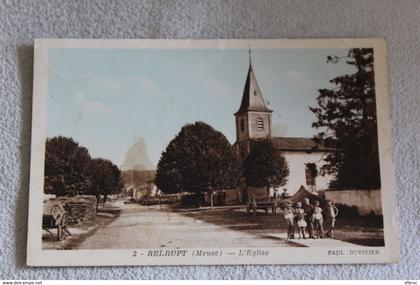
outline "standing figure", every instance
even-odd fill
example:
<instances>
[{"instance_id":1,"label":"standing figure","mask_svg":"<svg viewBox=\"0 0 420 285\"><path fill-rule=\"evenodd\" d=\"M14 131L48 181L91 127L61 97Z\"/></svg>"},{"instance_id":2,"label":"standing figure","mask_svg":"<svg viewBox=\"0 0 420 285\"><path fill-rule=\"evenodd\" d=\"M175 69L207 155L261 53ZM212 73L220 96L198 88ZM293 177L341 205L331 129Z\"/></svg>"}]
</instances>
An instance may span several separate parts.
<instances>
[{"instance_id":1,"label":"standing figure","mask_svg":"<svg viewBox=\"0 0 420 285\"><path fill-rule=\"evenodd\" d=\"M301 239L302 235L304 240L305 239L306 239L305 233L305 229L307 225L306 221L305 220L305 213L303 209L302 210L302 206L301 202L297 202L296 204L295 215L295 220L297 227L299 239Z\"/></svg>"},{"instance_id":2,"label":"standing figure","mask_svg":"<svg viewBox=\"0 0 420 285\"><path fill-rule=\"evenodd\" d=\"M305 219L307 226L308 233L310 238L314 239L313 228L312 215L313 217L313 207L310 203L310 201L308 198L304 198L303 203L303 208L305 215Z\"/></svg>"},{"instance_id":3,"label":"standing figure","mask_svg":"<svg viewBox=\"0 0 420 285\"><path fill-rule=\"evenodd\" d=\"M294 210L292 207L292 203L290 202L288 202L286 207L284 211L284 217L286 220L288 228L287 237L287 238L292 239L294 239Z\"/></svg>"},{"instance_id":4,"label":"standing figure","mask_svg":"<svg viewBox=\"0 0 420 285\"><path fill-rule=\"evenodd\" d=\"M314 204L314 212L312 216L313 225L314 229L314 232L316 232L316 238L323 238L323 221L322 208L321 210L319 201L315 201Z\"/></svg>"},{"instance_id":5,"label":"standing figure","mask_svg":"<svg viewBox=\"0 0 420 285\"><path fill-rule=\"evenodd\" d=\"M256 216L257 212L257 203L255 198L253 196L252 200L252 204L251 205L253 213L253 216Z\"/></svg>"},{"instance_id":6,"label":"standing figure","mask_svg":"<svg viewBox=\"0 0 420 285\"><path fill-rule=\"evenodd\" d=\"M326 220L326 225L328 229L327 233L326 231L326 236L328 236L332 238L334 238L334 233L335 221L338 214L338 209L331 200L327 200L327 205L324 209L325 216Z\"/></svg>"}]
</instances>

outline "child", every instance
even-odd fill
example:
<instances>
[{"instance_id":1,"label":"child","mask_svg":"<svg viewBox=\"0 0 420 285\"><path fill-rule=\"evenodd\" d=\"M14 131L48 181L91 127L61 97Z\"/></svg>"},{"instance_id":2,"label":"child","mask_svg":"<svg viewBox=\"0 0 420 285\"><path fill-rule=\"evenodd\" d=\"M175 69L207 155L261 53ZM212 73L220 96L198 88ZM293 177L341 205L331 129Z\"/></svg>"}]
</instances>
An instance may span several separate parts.
<instances>
[{"instance_id":1,"label":"child","mask_svg":"<svg viewBox=\"0 0 420 285\"><path fill-rule=\"evenodd\" d=\"M334 234L335 220L338 214L338 209L333 203L331 200L327 200L327 205L324 210L326 218L326 225L329 229L326 234L328 236L332 238L334 238Z\"/></svg>"},{"instance_id":2,"label":"child","mask_svg":"<svg viewBox=\"0 0 420 285\"><path fill-rule=\"evenodd\" d=\"M316 232L316 238L323 238L323 223L322 208L321 210L319 201L315 201L314 204L314 212L312 218L313 222L314 232Z\"/></svg>"},{"instance_id":3,"label":"child","mask_svg":"<svg viewBox=\"0 0 420 285\"><path fill-rule=\"evenodd\" d=\"M313 212L313 207L310 203L310 201L308 198L304 198L302 208L304 211L305 216L305 220L307 224L307 228L309 236L309 238L314 238L313 233L313 224L312 220Z\"/></svg>"},{"instance_id":4,"label":"child","mask_svg":"<svg viewBox=\"0 0 420 285\"><path fill-rule=\"evenodd\" d=\"M299 240L300 238L301 240L301 232L303 236L303 239L306 239L305 233L305 229L307 225L306 221L305 220L305 213L303 209L302 210L302 206L301 202L297 202L296 205L295 214L295 218L298 229Z\"/></svg>"},{"instance_id":5,"label":"child","mask_svg":"<svg viewBox=\"0 0 420 285\"><path fill-rule=\"evenodd\" d=\"M288 202L286 207L284 211L284 218L286 219L288 228L287 237L287 238L292 239L294 239L294 210L292 207L292 203L290 202Z\"/></svg>"}]
</instances>

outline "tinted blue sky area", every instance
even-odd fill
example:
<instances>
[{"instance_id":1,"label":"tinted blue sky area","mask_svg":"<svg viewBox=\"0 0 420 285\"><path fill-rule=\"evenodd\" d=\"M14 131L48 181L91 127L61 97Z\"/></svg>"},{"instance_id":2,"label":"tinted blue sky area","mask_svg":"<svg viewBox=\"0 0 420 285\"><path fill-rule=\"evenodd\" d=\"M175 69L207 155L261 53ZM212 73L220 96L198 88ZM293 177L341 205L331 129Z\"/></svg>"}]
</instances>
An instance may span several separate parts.
<instances>
[{"instance_id":1,"label":"tinted blue sky area","mask_svg":"<svg viewBox=\"0 0 420 285\"><path fill-rule=\"evenodd\" d=\"M104 157L121 166L127 149L140 137L144 138L152 164L156 165L163 150L183 125L196 121L204 121L223 133L232 144L235 140L234 115L240 104L249 62L248 49L226 50L207 49L183 50L154 49L52 49L49 53L49 80L47 126L47 137L62 135L72 137L82 145L88 148L93 157ZM339 75L354 72L354 68L344 63L334 64L326 64L326 55L346 56L348 49L313 49L277 50L259 49L252 51L252 63L260 88L269 108L273 110L273 129L276 135L311 137L317 131L310 126L315 118L307 107L316 105L317 90L321 88L332 88L329 80Z\"/></svg>"}]
</instances>

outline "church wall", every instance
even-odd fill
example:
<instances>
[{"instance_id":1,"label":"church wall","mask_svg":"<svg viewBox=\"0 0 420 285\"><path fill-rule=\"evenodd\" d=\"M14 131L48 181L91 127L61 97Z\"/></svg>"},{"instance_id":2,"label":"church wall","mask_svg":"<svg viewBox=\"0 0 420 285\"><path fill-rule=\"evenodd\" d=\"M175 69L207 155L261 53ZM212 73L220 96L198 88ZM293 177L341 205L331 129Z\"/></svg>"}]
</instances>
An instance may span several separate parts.
<instances>
[{"instance_id":1,"label":"church wall","mask_svg":"<svg viewBox=\"0 0 420 285\"><path fill-rule=\"evenodd\" d=\"M287 151L282 153L288 163L289 170L289 174L288 181L286 185L282 187L287 189L289 194L292 195L298 191L302 184L307 190L310 190L311 186L306 185L305 166L306 163L315 163L319 172L321 166L325 164L323 157L324 153L320 152L307 153L300 151ZM329 175L322 176L318 174L315 180L316 190L324 190L328 189L328 185L332 177Z\"/></svg>"}]
</instances>

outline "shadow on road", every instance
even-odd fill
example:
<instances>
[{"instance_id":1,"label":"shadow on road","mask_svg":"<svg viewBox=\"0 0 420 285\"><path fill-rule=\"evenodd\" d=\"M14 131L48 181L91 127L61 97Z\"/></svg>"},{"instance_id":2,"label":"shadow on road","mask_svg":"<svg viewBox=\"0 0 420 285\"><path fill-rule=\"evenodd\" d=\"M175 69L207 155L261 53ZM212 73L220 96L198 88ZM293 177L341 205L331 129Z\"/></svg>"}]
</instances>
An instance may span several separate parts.
<instances>
[{"instance_id":1,"label":"shadow on road","mask_svg":"<svg viewBox=\"0 0 420 285\"><path fill-rule=\"evenodd\" d=\"M268 235L275 234L285 234L287 230L286 222L282 214L278 213L274 215L270 213L259 212L256 216L249 215L245 210L245 206L217 207L212 211L208 208L181 209L174 206L170 206L171 210L179 214L184 215L199 220L228 228L233 230L245 232L251 234L257 235L262 238L273 238ZM335 234L335 239L360 245L367 246L384 246L383 228L369 223L369 217L362 217L352 218L342 217L337 219ZM289 246L298 246L293 242L289 242ZM328 239L325 239L326 247L328 244Z\"/></svg>"},{"instance_id":2,"label":"shadow on road","mask_svg":"<svg viewBox=\"0 0 420 285\"><path fill-rule=\"evenodd\" d=\"M248 214L245 210L245 206L238 206L215 208L212 212L209 208L201 209L193 209L189 210L185 209L178 209L172 205L171 210L179 214L199 220L228 228L234 230L259 235L263 235L269 233L278 233L282 232L287 228L283 216L279 214L275 215L271 214L272 213L267 214L263 212L258 212L256 216Z\"/></svg>"}]
</instances>

